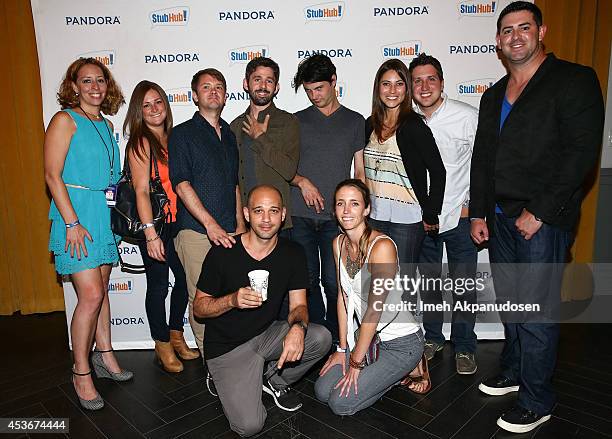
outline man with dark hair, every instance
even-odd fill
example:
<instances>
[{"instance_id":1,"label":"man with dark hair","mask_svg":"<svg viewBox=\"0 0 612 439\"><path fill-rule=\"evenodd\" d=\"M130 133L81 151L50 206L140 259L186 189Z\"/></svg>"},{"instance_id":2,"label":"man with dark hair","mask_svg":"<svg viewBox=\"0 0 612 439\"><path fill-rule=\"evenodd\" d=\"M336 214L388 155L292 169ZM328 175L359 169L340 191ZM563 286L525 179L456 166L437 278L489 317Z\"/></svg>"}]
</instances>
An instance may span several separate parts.
<instances>
[{"instance_id":1,"label":"man with dark hair","mask_svg":"<svg viewBox=\"0 0 612 439\"><path fill-rule=\"evenodd\" d=\"M306 262L303 250L298 244L277 235L287 214L278 188L263 185L254 187L248 195L244 215L250 224L249 232L236 237L236 244L231 248L215 247L208 253L202 267L194 308L195 315L204 318L206 323L205 357L226 416L233 431L243 436L251 436L262 430L266 417L266 411L261 400L262 390L272 396L277 406L286 411L297 411L302 405L297 395L289 386L300 378L329 351L331 340L329 332L323 327L309 322L306 300L306 290L308 283ZM265 293L250 288L249 278L254 270L267 270ZM290 311L286 321L276 321L283 300L288 294ZM264 363L268 362L264 375Z\"/></svg>"},{"instance_id":2,"label":"man with dark hair","mask_svg":"<svg viewBox=\"0 0 612 439\"><path fill-rule=\"evenodd\" d=\"M412 81L412 97L418 113L422 114L434 137L446 170L446 180L444 197L440 219L439 234L427 234L424 238L419 259L419 272L429 278L439 279L442 273L443 248L446 248L449 276L456 280L475 279L478 251L470 237L470 222L468 214L470 165L478 119L478 111L468 104L448 98L444 92L444 82L441 64L435 57L422 53L409 64ZM459 374L473 374L478 370L475 357L477 340L474 330L476 313L455 310L452 317L451 340L454 346L456 369ZM429 361L443 348L445 339L442 330L444 312L424 312L423 318L425 333L425 355ZM452 290L453 300L471 304L476 302L476 290L467 288L459 294ZM425 302L442 304L442 294L440 290L422 291L421 296Z\"/></svg>"},{"instance_id":3,"label":"man with dark hair","mask_svg":"<svg viewBox=\"0 0 612 439\"><path fill-rule=\"evenodd\" d=\"M189 295L189 319L198 347L202 354L204 326L193 317L193 302L203 260L212 245L230 247L236 242L232 236L236 232L241 233L245 228L238 187L238 154L235 137L228 125L220 116L225 104L226 94L225 78L218 70L209 68L196 73L192 78L193 102L198 108L191 119L173 128L168 143L168 156L170 179L178 196L177 217L178 233L174 241L177 253L185 270Z\"/></svg>"},{"instance_id":4,"label":"man with dark hair","mask_svg":"<svg viewBox=\"0 0 612 439\"><path fill-rule=\"evenodd\" d=\"M472 161L470 213L472 238L479 244L488 241L495 289L499 302L509 298L520 304L539 304L542 312L525 316L504 316L506 345L501 358L501 374L480 383L479 390L490 395L500 395L519 390L517 405L498 419L497 424L505 430L519 433L528 432L550 419L555 397L551 381L555 366L559 335L558 311L563 268L573 238L572 233L579 216L585 180L596 164L601 145L604 116L603 98L597 77L592 68L558 59L552 53L545 54L542 41L547 29L536 6L528 2L513 2L500 13L496 39L509 73L485 92L481 100L478 127Z\"/></svg>"},{"instance_id":5,"label":"man with dark hair","mask_svg":"<svg viewBox=\"0 0 612 439\"><path fill-rule=\"evenodd\" d=\"M339 233L334 215L333 198L334 189L339 182L350 177L352 160L355 178L364 179L363 160L363 150L365 143L365 120L361 115L341 105L338 100L336 90L336 68L328 56L316 54L300 62L293 83L296 91L302 85L312 105L296 114L300 123L301 153L298 172L292 182L293 229L291 238L303 246L306 252L309 274L309 290L308 301L309 313L313 322L324 323L332 334L334 341L339 341L336 303L337 297L337 287L335 265L332 249L332 241ZM322 283L327 305L327 312L323 301L320 285Z\"/></svg>"},{"instance_id":6,"label":"man with dark hair","mask_svg":"<svg viewBox=\"0 0 612 439\"><path fill-rule=\"evenodd\" d=\"M258 57L247 63L243 87L250 95L250 106L229 125L236 137L239 150L239 183L243 204L248 193L255 185L266 184L277 187L290 207L290 194L289 183L295 176L299 159L299 125L295 116L276 107L273 101L279 90L279 65L270 58ZM289 214L283 228L290 229L291 219Z\"/></svg>"}]
</instances>

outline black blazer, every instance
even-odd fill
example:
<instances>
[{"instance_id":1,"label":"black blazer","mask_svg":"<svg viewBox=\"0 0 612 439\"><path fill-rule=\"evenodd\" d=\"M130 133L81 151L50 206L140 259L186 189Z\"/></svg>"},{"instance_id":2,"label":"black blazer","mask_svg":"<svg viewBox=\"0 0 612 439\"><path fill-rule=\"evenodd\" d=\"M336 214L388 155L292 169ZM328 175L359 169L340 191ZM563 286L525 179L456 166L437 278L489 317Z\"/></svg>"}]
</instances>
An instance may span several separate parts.
<instances>
[{"instance_id":1,"label":"black blazer","mask_svg":"<svg viewBox=\"0 0 612 439\"><path fill-rule=\"evenodd\" d=\"M518 216L524 208L547 223L569 231L574 227L579 216L585 178L596 164L601 146L604 118L604 109L601 89L596 75L592 68L557 59L551 52L538 69L514 104L500 132L501 108L509 77L505 76L483 94L480 105L479 119L471 165L470 218L487 218L490 232L492 229L496 202L507 216Z\"/></svg>"},{"instance_id":2,"label":"black blazer","mask_svg":"<svg viewBox=\"0 0 612 439\"><path fill-rule=\"evenodd\" d=\"M406 172L422 210L423 220L430 225L439 223L438 216L441 212L445 186L446 171L432 133L421 116L413 112L409 116L396 131L397 142ZM368 142L373 129L371 115L366 121L366 142ZM427 176L429 172L430 186L427 186Z\"/></svg>"}]
</instances>

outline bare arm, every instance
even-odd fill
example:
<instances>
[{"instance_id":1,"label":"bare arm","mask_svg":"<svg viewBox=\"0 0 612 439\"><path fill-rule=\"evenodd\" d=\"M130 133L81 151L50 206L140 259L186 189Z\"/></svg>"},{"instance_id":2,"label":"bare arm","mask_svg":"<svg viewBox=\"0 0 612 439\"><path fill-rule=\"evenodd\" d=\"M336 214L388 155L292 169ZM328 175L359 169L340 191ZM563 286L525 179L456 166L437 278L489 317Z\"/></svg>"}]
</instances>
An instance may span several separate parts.
<instances>
[{"instance_id":1,"label":"bare arm","mask_svg":"<svg viewBox=\"0 0 612 439\"><path fill-rule=\"evenodd\" d=\"M290 183L291 185L299 187L301 191L304 201L309 208L314 207L316 212L320 214L320 211L324 210L324 198L320 193L317 187L307 178L298 174L297 173Z\"/></svg>"},{"instance_id":2,"label":"bare arm","mask_svg":"<svg viewBox=\"0 0 612 439\"><path fill-rule=\"evenodd\" d=\"M243 212L242 205L240 190L238 184L235 191L236 195L236 223L237 225L235 233L240 234L246 232L246 224Z\"/></svg>"},{"instance_id":3,"label":"bare arm","mask_svg":"<svg viewBox=\"0 0 612 439\"><path fill-rule=\"evenodd\" d=\"M44 160L45 180L57 207L65 223L72 223L78 219L70 200L69 195L63 180L62 176L65 160L68 152L71 139L76 130L75 123L67 113L63 112L59 112L54 115L45 134L44 149Z\"/></svg>"},{"instance_id":4,"label":"bare arm","mask_svg":"<svg viewBox=\"0 0 612 439\"><path fill-rule=\"evenodd\" d=\"M219 297L215 297L197 289L193 305L193 311L195 316L201 318L212 318L217 317L229 311L234 308L244 309L251 308L256 308L262 305L262 296L253 290L247 287L243 287L233 293Z\"/></svg>"},{"instance_id":5,"label":"bare arm","mask_svg":"<svg viewBox=\"0 0 612 439\"><path fill-rule=\"evenodd\" d=\"M290 328L283 342L283 350L277 364L277 368L281 369L285 362L289 362L298 361L302 356L304 349L304 344L305 332L303 328L293 323L300 322L307 326L308 324L308 315L306 295L306 289L289 290L289 310L288 321Z\"/></svg>"},{"instance_id":6,"label":"bare arm","mask_svg":"<svg viewBox=\"0 0 612 439\"><path fill-rule=\"evenodd\" d=\"M132 177L132 182L135 190L138 215L143 224L152 223L153 219L152 209L150 199L150 146L147 139L143 137L142 142L144 149L144 157L141 158L136 155L133 149L128 152L128 158L130 170ZM150 257L161 261L165 260L165 251L162 241L157 238L157 233L154 227L149 227L144 230L146 241L147 251Z\"/></svg>"},{"instance_id":7,"label":"bare arm","mask_svg":"<svg viewBox=\"0 0 612 439\"><path fill-rule=\"evenodd\" d=\"M382 304L384 304L389 292L385 289L375 289L374 285L384 285L386 279L394 279L397 272L397 253L395 247L391 241L387 239L378 240L372 249L368 270L369 269L372 275L369 293L368 294L368 306L360 326L360 334L352 354L353 360L358 362L362 361L369 347L371 341L375 334L382 315Z\"/></svg>"},{"instance_id":8,"label":"bare arm","mask_svg":"<svg viewBox=\"0 0 612 439\"><path fill-rule=\"evenodd\" d=\"M347 308L344 306L348 299L345 294L340 284L340 280L338 274L339 269L338 262L339 257L337 249L337 241L343 239L343 234L334 239L333 244L333 251L336 269L336 274L338 281L338 288L337 305L336 303L339 329L339 343L341 348L346 349L348 348L347 335ZM344 239L348 239L345 236Z\"/></svg>"},{"instance_id":9,"label":"bare arm","mask_svg":"<svg viewBox=\"0 0 612 439\"><path fill-rule=\"evenodd\" d=\"M360 180L365 183L365 176L364 157L363 148L354 154L353 164L354 178Z\"/></svg>"},{"instance_id":10,"label":"bare arm","mask_svg":"<svg viewBox=\"0 0 612 439\"><path fill-rule=\"evenodd\" d=\"M77 215L71 202L69 194L62 177L63 170L71 139L76 130L76 125L70 116L64 112L58 112L52 119L46 132L44 144L44 160L45 180L59 213L66 224L78 221ZM76 251L77 259L81 260L81 252L84 256L88 256L85 240L93 241L89 233L83 225L77 225L66 230L66 238L65 251L69 250L72 258Z\"/></svg>"}]
</instances>

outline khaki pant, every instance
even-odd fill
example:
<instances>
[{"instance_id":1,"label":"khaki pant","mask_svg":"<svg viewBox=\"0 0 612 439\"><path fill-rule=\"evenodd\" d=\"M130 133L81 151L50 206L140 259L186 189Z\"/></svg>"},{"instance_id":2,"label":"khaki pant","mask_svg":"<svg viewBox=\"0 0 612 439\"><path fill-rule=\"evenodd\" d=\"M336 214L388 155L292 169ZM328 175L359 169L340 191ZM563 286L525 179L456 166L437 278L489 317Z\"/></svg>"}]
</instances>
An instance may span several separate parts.
<instances>
[{"instance_id":1,"label":"khaki pant","mask_svg":"<svg viewBox=\"0 0 612 439\"><path fill-rule=\"evenodd\" d=\"M200 274L203 262L208 252L212 247L207 235L190 230L181 230L175 238L174 241L176 251L185 271L189 301L189 321L198 347L203 359L203 347L204 325L195 320L193 313L193 303L196 293L196 285L199 279Z\"/></svg>"}]
</instances>

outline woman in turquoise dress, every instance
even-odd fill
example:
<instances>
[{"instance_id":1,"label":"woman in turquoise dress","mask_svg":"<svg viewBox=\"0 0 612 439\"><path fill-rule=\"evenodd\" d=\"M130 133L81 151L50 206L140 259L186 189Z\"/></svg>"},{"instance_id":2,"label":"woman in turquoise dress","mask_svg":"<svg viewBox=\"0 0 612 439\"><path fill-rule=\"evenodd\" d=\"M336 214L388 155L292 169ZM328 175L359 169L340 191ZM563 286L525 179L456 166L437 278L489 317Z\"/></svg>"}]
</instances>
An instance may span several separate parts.
<instances>
[{"instance_id":1,"label":"woman in turquoise dress","mask_svg":"<svg viewBox=\"0 0 612 439\"><path fill-rule=\"evenodd\" d=\"M92 382L89 358L94 339L96 346L91 359L96 376L121 381L131 379L133 374L120 368L112 351L110 327L110 309L107 289L112 265L118 260L117 246L110 225L110 212L106 200L106 189L118 181L120 172L119 149L113 135L113 125L101 114L115 115L124 100L121 91L107 68L98 60L91 58L80 58L69 66L58 93L58 101L62 109L54 115L46 131L44 149L45 180L53 198L48 218L52 221L49 248L55 255L56 271L62 275L70 275L78 301L71 320L70 329L74 357L73 384L80 403L86 409L99 410L105 405Z\"/></svg>"}]
</instances>

